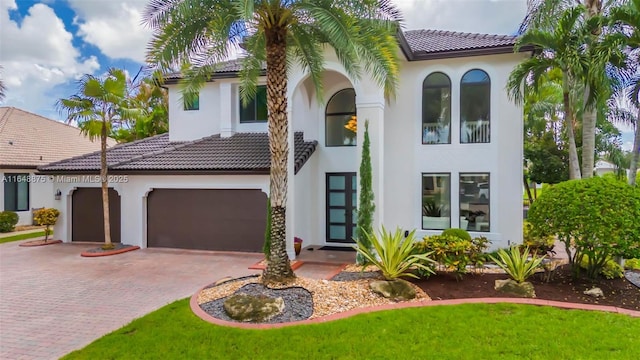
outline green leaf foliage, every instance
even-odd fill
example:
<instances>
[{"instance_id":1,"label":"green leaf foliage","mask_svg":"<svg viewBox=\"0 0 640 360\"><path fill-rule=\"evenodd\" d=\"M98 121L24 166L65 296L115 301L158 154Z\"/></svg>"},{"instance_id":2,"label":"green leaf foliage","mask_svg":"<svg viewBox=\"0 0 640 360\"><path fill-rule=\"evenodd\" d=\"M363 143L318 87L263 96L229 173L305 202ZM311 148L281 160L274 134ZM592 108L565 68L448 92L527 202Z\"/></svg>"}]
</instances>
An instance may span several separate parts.
<instances>
[{"instance_id":1,"label":"green leaf foliage","mask_svg":"<svg viewBox=\"0 0 640 360\"><path fill-rule=\"evenodd\" d=\"M373 233L373 217L375 209L374 194L372 187L372 171L370 151L370 141L368 129L368 120L365 120L365 126L364 139L362 147L362 151L360 169L360 178L359 197L357 217L356 239L361 245L366 247L371 251L371 244L365 234L369 234ZM359 252L357 264L362 264L364 260Z\"/></svg>"},{"instance_id":2,"label":"green leaf foliage","mask_svg":"<svg viewBox=\"0 0 640 360\"><path fill-rule=\"evenodd\" d=\"M54 208L43 208L34 211L33 217L36 224L46 226L45 231L45 241L47 241L50 233L50 227L56 224L57 221L60 214L60 211Z\"/></svg>"},{"instance_id":3,"label":"green leaf foliage","mask_svg":"<svg viewBox=\"0 0 640 360\"><path fill-rule=\"evenodd\" d=\"M463 240L467 240L470 241L472 240L471 236L466 230L457 228L451 228L444 230L442 233L443 236L454 236L459 238Z\"/></svg>"},{"instance_id":4,"label":"green leaf foliage","mask_svg":"<svg viewBox=\"0 0 640 360\"><path fill-rule=\"evenodd\" d=\"M497 257L491 256L489 257L514 280L519 283L525 282L529 277L533 275L540 266L545 256L538 257L535 253L529 260L530 252L528 246L523 249L517 246L512 246L509 250L503 249L498 250Z\"/></svg>"},{"instance_id":5,"label":"green leaf foliage","mask_svg":"<svg viewBox=\"0 0 640 360\"><path fill-rule=\"evenodd\" d=\"M489 241L483 237L472 239L470 237L447 234L443 232L441 235L425 236L416 246L418 253L430 253L432 257L444 270L454 272L459 279L464 274L468 272L467 265L481 265L483 262L483 253L487 248Z\"/></svg>"},{"instance_id":6,"label":"green leaf foliage","mask_svg":"<svg viewBox=\"0 0 640 360\"><path fill-rule=\"evenodd\" d=\"M19 221L19 217L17 213L12 211L1 211L0 214L0 232L10 232L14 230L15 226L18 222Z\"/></svg>"},{"instance_id":7,"label":"green leaf foliage","mask_svg":"<svg viewBox=\"0 0 640 360\"><path fill-rule=\"evenodd\" d=\"M411 231L405 239L401 229L397 227L394 233L388 232L383 226L378 235L366 233L364 234L374 249L369 249L358 241L355 249L370 263L378 267L386 279L393 279L405 276L417 278L418 276L412 273L412 269L420 269L427 272L432 272L431 268L425 264L433 261L429 258L430 253L416 254L414 250L415 244L415 230Z\"/></svg>"},{"instance_id":8,"label":"green leaf foliage","mask_svg":"<svg viewBox=\"0 0 640 360\"><path fill-rule=\"evenodd\" d=\"M616 180L598 177L588 179L572 180L548 187L542 195L531 206L528 213L528 220L533 226L533 231L540 236L554 235L564 243L575 277L580 273L580 261L585 254L590 259L586 274L590 277L598 276L608 257L622 255L630 248L637 247L640 239L640 189Z\"/></svg>"}]
</instances>

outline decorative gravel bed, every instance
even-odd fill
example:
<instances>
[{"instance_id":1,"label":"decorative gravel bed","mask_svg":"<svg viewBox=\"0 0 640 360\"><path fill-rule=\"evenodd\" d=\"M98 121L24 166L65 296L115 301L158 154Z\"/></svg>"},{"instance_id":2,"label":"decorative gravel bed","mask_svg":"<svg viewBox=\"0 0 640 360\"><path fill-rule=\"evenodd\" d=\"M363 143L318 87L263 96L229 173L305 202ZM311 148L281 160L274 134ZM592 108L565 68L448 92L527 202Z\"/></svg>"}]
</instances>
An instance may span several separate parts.
<instances>
[{"instance_id":1,"label":"decorative gravel bed","mask_svg":"<svg viewBox=\"0 0 640 360\"><path fill-rule=\"evenodd\" d=\"M260 277L247 277L210 285L202 290L198 295L197 301L199 305L205 312L213 317L223 320L232 321L227 315L221 305L227 297L236 293L252 294L254 295L263 294L274 297L282 297L285 302L285 306L282 313L271 319L269 323L289 322L315 318L359 308L394 303L394 301L383 297L371 291L368 284L373 278L382 278L378 272L363 272L347 271L342 280L336 281L311 279L298 277L293 282L286 284L277 284L268 288L260 284ZM417 296L413 301L419 301L430 300L429 296L415 285ZM348 268L344 270L353 270ZM354 279L346 279L350 277Z\"/></svg>"}]
</instances>

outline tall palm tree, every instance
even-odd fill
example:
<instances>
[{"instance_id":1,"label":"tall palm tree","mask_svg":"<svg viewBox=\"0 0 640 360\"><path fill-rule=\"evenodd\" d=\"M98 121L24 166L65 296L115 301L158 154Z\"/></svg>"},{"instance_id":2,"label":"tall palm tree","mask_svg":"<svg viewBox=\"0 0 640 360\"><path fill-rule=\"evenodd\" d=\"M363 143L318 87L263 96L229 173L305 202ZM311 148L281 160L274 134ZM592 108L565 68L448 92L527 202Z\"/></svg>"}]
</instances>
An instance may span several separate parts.
<instances>
[{"instance_id":1,"label":"tall palm tree","mask_svg":"<svg viewBox=\"0 0 640 360\"><path fill-rule=\"evenodd\" d=\"M604 76L605 64L597 51L589 48L599 42L604 21L593 22L598 25L592 28L588 36L584 38L584 48L587 54L594 57L594 61L601 64L594 63L588 67L588 71L584 74L582 79L578 79L577 84L582 93L583 98L581 102L583 108L577 109L581 115L579 119L582 123L582 172L581 177L592 177L595 161L595 139L598 104L602 105L606 100L608 96L604 94L609 90L601 86L608 82ZM587 22L594 18L600 17L606 14L613 8L624 3L629 0L527 0L528 11L519 31L536 28L540 30L553 28L565 10L582 5L584 21ZM593 89L591 85L599 86L599 89ZM575 24L580 27L580 22Z\"/></svg>"},{"instance_id":2,"label":"tall palm tree","mask_svg":"<svg viewBox=\"0 0 640 360\"><path fill-rule=\"evenodd\" d=\"M562 74L561 81L562 85L564 125L567 135L569 146L569 171L571 179L577 179L581 177L575 137L573 120L575 112L574 101L572 101L571 90L583 73L583 64L585 59L580 51L576 51L580 46L583 40L583 34L576 25L583 11L582 7L576 7L565 11L552 31L540 30L533 28L528 30L518 40L516 46L517 50L526 43L540 47L543 51L537 53L517 66L510 75L507 86L510 97L520 104L524 100L523 83L530 79L534 89L538 89L549 69L559 69Z\"/></svg>"},{"instance_id":3,"label":"tall palm tree","mask_svg":"<svg viewBox=\"0 0 640 360\"><path fill-rule=\"evenodd\" d=\"M4 100L5 96L6 88L2 79L0 77L0 101ZM0 66L0 70L2 70L2 66Z\"/></svg>"},{"instance_id":4,"label":"tall palm tree","mask_svg":"<svg viewBox=\"0 0 640 360\"><path fill-rule=\"evenodd\" d=\"M107 137L113 127L124 121L142 115L142 110L127 108L127 100L129 96L129 90L127 78L125 72L120 69L111 68L104 77L100 78L87 74L80 79L77 94L65 99L59 99L56 104L59 111L66 116L68 122L76 122L83 133L89 136L92 140L99 137L101 142L100 175L102 195L104 227L104 249L110 249L114 247L111 241L111 235L109 217L109 211L107 161Z\"/></svg>"},{"instance_id":5,"label":"tall palm tree","mask_svg":"<svg viewBox=\"0 0 640 360\"><path fill-rule=\"evenodd\" d=\"M625 5L614 8L611 13L611 18L614 24L622 25L627 35L626 44L629 48L631 54L633 55L629 62L628 70L625 74L625 80L622 87L627 94L631 104L636 107L637 113L634 124L635 126L634 138L630 168L629 184L635 185L638 167L640 160L640 73L637 66L640 62L640 0L630 0Z\"/></svg>"},{"instance_id":6,"label":"tall palm tree","mask_svg":"<svg viewBox=\"0 0 640 360\"><path fill-rule=\"evenodd\" d=\"M271 161L270 180L270 203L272 212L270 253L267 267L263 274L264 282L285 281L294 277L286 250L285 229L287 178L288 138L287 99L287 74L292 65L297 64L310 75L320 98L322 91L323 53L325 44L332 47L349 76L356 80L365 71L385 89L385 93L389 95L395 91L398 79L398 60L399 48L395 38L401 14L389 0L152 0L145 10L145 21L154 31L148 55L148 61L162 69L186 67L183 92L188 95L196 92L222 62L229 58L231 45L241 45L247 55L242 59L241 82L241 96L246 103L255 95L257 79L266 62L268 122Z\"/></svg>"}]
</instances>

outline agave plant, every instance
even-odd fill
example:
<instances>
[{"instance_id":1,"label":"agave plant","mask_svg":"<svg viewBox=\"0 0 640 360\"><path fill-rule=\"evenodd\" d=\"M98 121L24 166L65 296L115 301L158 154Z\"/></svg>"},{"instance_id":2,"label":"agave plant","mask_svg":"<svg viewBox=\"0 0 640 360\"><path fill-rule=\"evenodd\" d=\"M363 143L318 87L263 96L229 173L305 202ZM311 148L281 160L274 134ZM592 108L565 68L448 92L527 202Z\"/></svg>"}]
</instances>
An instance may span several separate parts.
<instances>
[{"instance_id":1,"label":"agave plant","mask_svg":"<svg viewBox=\"0 0 640 360\"><path fill-rule=\"evenodd\" d=\"M529 257L529 249L527 246L523 251L517 246L512 246L509 250L501 249L497 252L498 258L491 255L489 257L514 280L519 283L525 282L527 278L533 275L540 266L545 256L538 257L535 253L530 260Z\"/></svg>"},{"instance_id":2,"label":"agave plant","mask_svg":"<svg viewBox=\"0 0 640 360\"><path fill-rule=\"evenodd\" d=\"M394 233L388 232L383 226L378 235L365 232L363 233L373 247L371 250L362 244L359 240L355 249L370 263L378 267L386 279L395 279L404 276L419 278L411 272L414 269L418 269L430 274L434 274L432 268L426 265L434 262L428 256L432 253L420 254L414 254L415 240L415 230L411 231L405 239L401 229L397 227Z\"/></svg>"}]
</instances>

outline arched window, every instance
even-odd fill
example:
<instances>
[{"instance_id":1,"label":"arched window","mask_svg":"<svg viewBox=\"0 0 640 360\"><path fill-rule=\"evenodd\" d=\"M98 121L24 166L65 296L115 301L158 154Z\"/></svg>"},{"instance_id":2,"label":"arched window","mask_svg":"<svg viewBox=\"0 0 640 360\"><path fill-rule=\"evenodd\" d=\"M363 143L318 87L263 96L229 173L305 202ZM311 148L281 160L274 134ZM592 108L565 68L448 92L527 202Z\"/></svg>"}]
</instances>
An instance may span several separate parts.
<instances>
[{"instance_id":1,"label":"arched window","mask_svg":"<svg viewBox=\"0 0 640 360\"><path fill-rule=\"evenodd\" d=\"M451 105L451 82L448 76L440 72L435 72L426 77L423 83L422 98L422 144L446 144L450 143Z\"/></svg>"},{"instance_id":2,"label":"arched window","mask_svg":"<svg viewBox=\"0 0 640 360\"><path fill-rule=\"evenodd\" d=\"M491 87L489 75L483 70L475 69L469 71L462 77L460 93L460 119L461 123L460 132L460 139L461 143L490 143L490 89Z\"/></svg>"},{"instance_id":3,"label":"arched window","mask_svg":"<svg viewBox=\"0 0 640 360\"><path fill-rule=\"evenodd\" d=\"M354 89L343 89L333 95L327 104L325 116L326 130L326 146L356 146L356 114L355 93Z\"/></svg>"}]
</instances>

